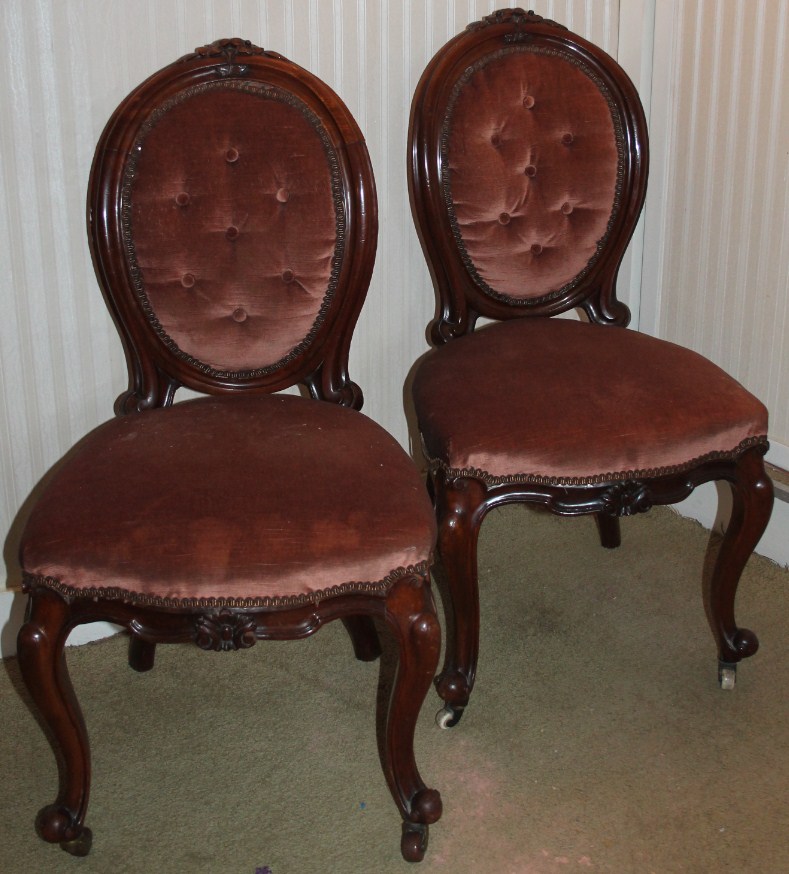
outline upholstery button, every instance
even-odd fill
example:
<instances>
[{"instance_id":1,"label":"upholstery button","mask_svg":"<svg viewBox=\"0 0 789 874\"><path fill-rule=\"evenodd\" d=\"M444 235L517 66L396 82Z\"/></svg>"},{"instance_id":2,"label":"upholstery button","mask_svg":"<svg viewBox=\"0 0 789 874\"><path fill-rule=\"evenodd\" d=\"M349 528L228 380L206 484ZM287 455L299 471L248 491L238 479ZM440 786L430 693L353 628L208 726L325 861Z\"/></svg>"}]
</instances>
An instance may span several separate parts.
<instances>
[{"instance_id":1,"label":"upholstery button","mask_svg":"<svg viewBox=\"0 0 789 874\"><path fill-rule=\"evenodd\" d=\"M227 163L234 163L238 160L239 156L239 152L234 148L229 148L226 152L225 156Z\"/></svg>"},{"instance_id":2,"label":"upholstery button","mask_svg":"<svg viewBox=\"0 0 789 874\"><path fill-rule=\"evenodd\" d=\"M176 204L181 207L184 207L188 205L190 201L190 195L186 192L182 191L176 195L175 200Z\"/></svg>"},{"instance_id":3,"label":"upholstery button","mask_svg":"<svg viewBox=\"0 0 789 874\"><path fill-rule=\"evenodd\" d=\"M496 133L491 136L490 142L493 146L497 147L501 145L501 139L500 134Z\"/></svg>"},{"instance_id":4,"label":"upholstery button","mask_svg":"<svg viewBox=\"0 0 789 874\"><path fill-rule=\"evenodd\" d=\"M278 202L283 203L288 202L290 195L287 189L281 187L276 193L276 198Z\"/></svg>"},{"instance_id":5,"label":"upholstery button","mask_svg":"<svg viewBox=\"0 0 789 874\"><path fill-rule=\"evenodd\" d=\"M185 273L181 279L181 283L184 288L192 288L195 284L195 278L193 274L189 273Z\"/></svg>"},{"instance_id":6,"label":"upholstery button","mask_svg":"<svg viewBox=\"0 0 789 874\"><path fill-rule=\"evenodd\" d=\"M536 176L537 170L535 166L530 164L526 166L524 172L526 176L531 177Z\"/></svg>"},{"instance_id":7,"label":"upholstery button","mask_svg":"<svg viewBox=\"0 0 789 874\"><path fill-rule=\"evenodd\" d=\"M282 280L286 283L290 283L294 281L294 274L291 269L287 269L282 272Z\"/></svg>"},{"instance_id":8,"label":"upholstery button","mask_svg":"<svg viewBox=\"0 0 789 874\"><path fill-rule=\"evenodd\" d=\"M247 312L242 307L238 307L233 310L232 317L236 322L240 323L244 322L247 318Z\"/></svg>"},{"instance_id":9,"label":"upholstery button","mask_svg":"<svg viewBox=\"0 0 789 874\"><path fill-rule=\"evenodd\" d=\"M230 241L235 241L239 235L239 231L237 227L233 226L229 226L225 233L226 238Z\"/></svg>"},{"instance_id":10,"label":"upholstery button","mask_svg":"<svg viewBox=\"0 0 789 874\"><path fill-rule=\"evenodd\" d=\"M574 138L572 134L568 132L563 134L561 140L563 144L569 146L574 142Z\"/></svg>"},{"instance_id":11,"label":"upholstery button","mask_svg":"<svg viewBox=\"0 0 789 874\"><path fill-rule=\"evenodd\" d=\"M501 225L506 225L510 223L511 218L509 214L505 212L502 212L499 217L498 220Z\"/></svg>"},{"instance_id":12,"label":"upholstery button","mask_svg":"<svg viewBox=\"0 0 789 874\"><path fill-rule=\"evenodd\" d=\"M570 215L573 211L573 206L568 202L564 202L561 207L561 212L565 215Z\"/></svg>"},{"instance_id":13,"label":"upholstery button","mask_svg":"<svg viewBox=\"0 0 789 874\"><path fill-rule=\"evenodd\" d=\"M532 95L528 95L524 97L522 102L524 107L527 109L532 109L536 103Z\"/></svg>"},{"instance_id":14,"label":"upholstery button","mask_svg":"<svg viewBox=\"0 0 789 874\"><path fill-rule=\"evenodd\" d=\"M533 243L530 248L531 253L536 256L542 254L543 248L539 243Z\"/></svg>"}]
</instances>

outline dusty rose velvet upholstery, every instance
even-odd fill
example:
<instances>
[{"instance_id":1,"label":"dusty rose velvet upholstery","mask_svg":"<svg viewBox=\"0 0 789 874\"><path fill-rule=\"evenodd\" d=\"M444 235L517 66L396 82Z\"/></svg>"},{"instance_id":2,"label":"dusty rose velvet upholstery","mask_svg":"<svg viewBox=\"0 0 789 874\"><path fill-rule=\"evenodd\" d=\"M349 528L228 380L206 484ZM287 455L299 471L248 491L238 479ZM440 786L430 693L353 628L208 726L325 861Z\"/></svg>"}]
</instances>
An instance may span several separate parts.
<instances>
[{"instance_id":1,"label":"dusty rose velvet upholstery","mask_svg":"<svg viewBox=\"0 0 789 874\"><path fill-rule=\"evenodd\" d=\"M473 64L458 81L447 109L442 149L446 162L444 185L453 231L470 272L487 293L508 298L530 298L556 292L583 273L597 255L600 241L604 240L617 195L618 148L613 120L604 96L586 68L570 56L522 46L501 49Z\"/></svg>"},{"instance_id":2,"label":"dusty rose velvet upholstery","mask_svg":"<svg viewBox=\"0 0 789 874\"><path fill-rule=\"evenodd\" d=\"M471 473L490 483L512 481L579 484L663 475L696 466L703 460L735 457L749 446L763 442L767 429L767 411L763 404L717 366L691 350L632 331L557 319L518 320L486 328L429 353L420 365L414 381L414 398L426 452L432 462L456 473Z\"/></svg>"},{"instance_id":3,"label":"dusty rose velvet upholstery","mask_svg":"<svg viewBox=\"0 0 789 874\"><path fill-rule=\"evenodd\" d=\"M112 420L82 439L42 494L25 529L21 561L28 574L47 578L59 592L161 604L215 599L245 607L279 598L313 601L344 591L384 590L396 573L429 561L435 537L434 517L419 474L409 457L383 429L357 411L291 396L194 399L170 408Z\"/></svg>"},{"instance_id":4,"label":"dusty rose velvet upholstery","mask_svg":"<svg viewBox=\"0 0 789 874\"><path fill-rule=\"evenodd\" d=\"M649 137L639 95L623 69L607 53L560 24L521 9L501 9L472 24L444 45L427 65L414 94L409 127L409 188L414 219L436 292L436 311L427 331L433 348L416 363L412 379L415 414L429 469L438 523L438 546L448 585L445 664L435 683L446 705L438 719L444 727L457 723L475 684L480 619L477 554L479 528L490 508L520 501L564 515L594 514L603 547L620 546L620 518L683 500L701 483L724 481L732 485L732 513L713 572L704 579L704 605L717 648L721 686L732 687L737 663L758 649L756 634L734 623L734 600L741 571L766 527L772 506L772 488L762 460L767 448L768 414L763 404L723 370L693 351L627 328L631 312L616 296L617 275L646 197Z\"/></svg>"},{"instance_id":5,"label":"dusty rose velvet upholstery","mask_svg":"<svg viewBox=\"0 0 789 874\"><path fill-rule=\"evenodd\" d=\"M127 222L131 244L128 255L135 283L150 305L150 317L160 335L179 352L217 371L251 371L272 366L310 339L320 323L323 303L334 292L333 270L339 258L338 235L343 223L336 155L313 113L300 101L280 89L258 83L233 80L194 86L170 99L143 128L134 146L140 153L129 169ZM266 112L255 111L262 100ZM178 148L186 140L191 148Z\"/></svg>"}]
</instances>

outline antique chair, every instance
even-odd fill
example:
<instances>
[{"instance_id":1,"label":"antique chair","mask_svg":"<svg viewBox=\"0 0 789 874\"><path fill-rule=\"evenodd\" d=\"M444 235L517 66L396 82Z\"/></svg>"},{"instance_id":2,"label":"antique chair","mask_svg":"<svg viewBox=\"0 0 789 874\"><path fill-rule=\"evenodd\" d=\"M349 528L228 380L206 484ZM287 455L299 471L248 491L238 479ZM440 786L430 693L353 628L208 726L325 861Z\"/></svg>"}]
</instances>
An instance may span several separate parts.
<instances>
[{"instance_id":1,"label":"antique chair","mask_svg":"<svg viewBox=\"0 0 789 874\"><path fill-rule=\"evenodd\" d=\"M403 818L402 853L414 862L425 854L428 826L442 814L439 794L422 783L413 755L415 720L436 670L441 636L427 574L435 544L434 512L418 470L394 439L359 412L363 395L346 370L351 336L370 281L377 238L377 204L371 167L362 135L344 104L324 83L281 56L236 39L218 41L164 68L134 89L113 114L97 147L89 183L88 226L96 273L124 344L130 387L117 401L118 417L99 426L72 449L38 497L19 548L30 608L19 634L19 660L26 686L51 734L60 769L60 794L37 815L39 835L75 855L87 854L92 838L84 823L91 779L87 731L66 668L63 645L75 625L105 619L130 631L129 664L139 671L150 670L159 643L191 642L208 651L250 648L257 640L306 638L331 620L343 619L360 660L380 655L375 620L392 634L400 659L379 741L384 775ZM173 404L174 393L182 386L210 395ZM274 393L295 384L312 397Z\"/></svg>"},{"instance_id":2,"label":"antique chair","mask_svg":"<svg viewBox=\"0 0 789 874\"><path fill-rule=\"evenodd\" d=\"M619 517L681 501L700 483L724 479L733 487L733 511L713 572L704 589L705 608L718 650L720 684L732 687L737 663L757 650L757 636L735 624L733 606L740 573L769 520L773 493L762 463L767 444L767 410L721 369L690 350L626 329L630 313L615 293L616 274L644 202L649 147L643 111L633 84L612 57L560 25L518 8L493 13L449 41L428 64L413 98L409 137L411 208L437 294L437 315L428 328L433 347L414 369L413 400L429 469L439 528L438 550L447 574L450 598L446 660L436 686L446 705L438 724L455 725L473 688L478 652L479 609L476 555L479 527L490 508L523 501L563 515L596 514L604 547L620 545ZM475 331L479 316L495 322ZM582 319L555 317L577 309Z\"/></svg>"}]
</instances>

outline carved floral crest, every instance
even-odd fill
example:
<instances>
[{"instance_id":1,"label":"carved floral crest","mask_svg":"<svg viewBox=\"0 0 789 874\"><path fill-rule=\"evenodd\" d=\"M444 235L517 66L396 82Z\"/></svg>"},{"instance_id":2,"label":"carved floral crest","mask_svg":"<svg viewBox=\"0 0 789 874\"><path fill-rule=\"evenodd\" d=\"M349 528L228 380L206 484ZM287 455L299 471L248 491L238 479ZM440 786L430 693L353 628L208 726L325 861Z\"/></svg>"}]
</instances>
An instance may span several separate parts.
<instances>
[{"instance_id":1,"label":"carved floral crest","mask_svg":"<svg viewBox=\"0 0 789 874\"><path fill-rule=\"evenodd\" d=\"M607 514L619 516L628 516L647 511L653 506L653 497L650 490L644 483L637 481L629 481L615 484L601 495L601 499L603 507L602 511Z\"/></svg>"},{"instance_id":2,"label":"carved floral crest","mask_svg":"<svg viewBox=\"0 0 789 874\"><path fill-rule=\"evenodd\" d=\"M238 57L264 56L273 57L280 57L277 53L267 51L255 45L251 41L238 38L216 40L210 44L201 47L197 47L193 53L185 56L182 60L186 61L201 58L224 58L225 62L218 68L218 72L221 77L242 76L248 72L248 65L237 62Z\"/></svg>"},{"instance_id":3,"label":"carved floral crest","mask_svg":"<svg viewBox=\"0 0 789 874\"><path fill-rule=\"evenodd\" d=\"M249 648L255 644L257 626L254 620L242 613L236 613L225 609L217 613L205 614L197 621L195 640L197 646L204 650L227 651Z\"/></svg>"},{"instance_id":4,"label":"carved floral crest","mask_svg":"<svg viewBox=\"0 0 789 874\"><path fill-rule=\"evenodd\" d=\"M568 29L557 22L543 17L530 10L526 11L520 8L508 8L495 11L481 20L468 25L467 30L479 30L489 26L501 24L512 24L517 28L524 25L539 23L556 27L564 30ZM511 35L509 40L517 39L517 35Z\"/></svg>"}]
</instances>

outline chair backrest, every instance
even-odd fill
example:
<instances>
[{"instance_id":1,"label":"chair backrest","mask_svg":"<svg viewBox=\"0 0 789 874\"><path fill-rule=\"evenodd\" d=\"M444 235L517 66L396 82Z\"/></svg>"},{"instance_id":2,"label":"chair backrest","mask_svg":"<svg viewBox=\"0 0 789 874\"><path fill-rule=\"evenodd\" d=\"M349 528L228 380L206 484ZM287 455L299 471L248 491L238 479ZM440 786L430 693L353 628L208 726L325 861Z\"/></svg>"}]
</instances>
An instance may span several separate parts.
<instances>
[{"instance_id":1,"label":"chair backrest","mask_svg":"<svg viewBox=\"0 0 789 874\"><path fill-rule=\"evenodd\" d=\"M314 397L360 408L362 395L347 373L350 339L370 281L377 239L377 203L369 158L361 132L343 102L318 78L277 54L235 39L217 41L167 66L137 87L117 108L99 140L87 192L89 237L96 273L124 343L130 376L129 390L117 400L119 413L167 405L180 385L208 393L243 391L271 392L296 384L307 385Z\"/></svg>"},{"instance_id":2,"label":"chair backrest","mask_svg":"<svg viewBox=\"0 0 789 874\"><path fill-rule=\"evenodd\" d=\"M646 122L637 92L622 68L605 52L558 24L521 9L500 10L475 23L445 45L427 66L413 98L409 135L410 165L409 182L413 215L438 295L437 315L431 326L431 338L436 345L473 330L478 315L500 320L524 316L550 316L582 305L593 321L627 325L630 311L615 296L616 274L644 202L648 165Z\"/></svg>"}]
</instances>

